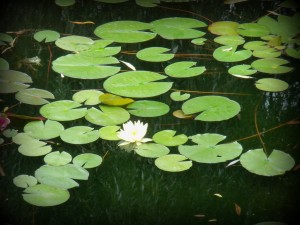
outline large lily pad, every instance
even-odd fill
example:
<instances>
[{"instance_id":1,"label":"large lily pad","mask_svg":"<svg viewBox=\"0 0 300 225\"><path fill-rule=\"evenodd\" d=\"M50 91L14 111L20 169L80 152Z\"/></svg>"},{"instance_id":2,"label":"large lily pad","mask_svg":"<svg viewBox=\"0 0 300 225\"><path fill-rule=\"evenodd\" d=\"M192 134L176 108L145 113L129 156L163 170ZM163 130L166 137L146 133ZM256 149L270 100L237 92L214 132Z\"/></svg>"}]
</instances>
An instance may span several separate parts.
<instances>
[{"instance_id":1,"label":"large lily pad","mask_svg":"<svg viewBox=\"0 0 300 225\"><path fill-rule=\"evenodd\" d=\"M81 106L81 104L80 103L68 100L59 100L61 101L56 101L42 106L40 109L40 114L46 118L51 119L49 120L64 121L69 121L78 119L83 117L86 115L87 109L85 108L77 108Z\"/></svg>"},{"instance_id":2,"label":"large lily pad","mask_svg":"<svg viewBox=\"0 0 300 225\"><path fill-rule=\"evenodd\" d=\"M150 47L138 51L136 55L140 60L142 60L150 62L157 62L168 61L172 59L175 55L171 53L166 53L171 51L170 50L170 49L162 47Z\"/></svg>"},{"instance_id":3,"label":"large lily pad","mask_svg":"<svg viewBox=\"0 0 300 225\"><path fill-rule=\"evenodd\" d=\"M87 180L89 175L89 172L85 169L80 166L72 164L65 164L67 165L57 166L44 165L35 171L35 176L40 183L43 184L49 185L53 187L64 189L69 189L74 187L78 187L80 185L73 179L83 180Z\"/></svg>"},{"instance_id":4,"label":"large lily pad","mask_svg":"<svg viewBox=\"0 0 300 225\"><path fill-rule=\"evenodd\" d=\"M234 159L239 156L242 152L242 146L237 142L228 143L224 144L217 144L226 138L225 136L217 134L212 134L208 133L206 134L199 134L191 137L193 142L197 143L197 145L183 145L179 146L179 151L181 154L194 161L202 163L216 163L223 162Z\"/></svg>"},{"instance_id":5,"label":"large lily pad","mask_svg":"<svg viewBox=\"0 0 300 225\"><path fill-rule=\"evenodd\" d=\"M137 154L144 157L151 158L157 158L168 154L170 150L165 146L160 144L152 143L145 143L147 144L143 144L139 145L134 149Z\"/></svg>"},{"instance_id":6,"label":"large lily pad","mask_svg":"<svg viewBox=\"0 0 300 225\"><path fill-rule=\"evenodd\" d=\"M237 22L229 21L218 21L213 23L208 26L208 30L212 33L218 35L238 35L237 30L237 29L239 25Z\"/></svg>"},{"instance_id":7,"label":"large lily pad","mask_svg":"<svg viewBox=\"0 0 300 225\"><path fill-rule=\"evenodd\" d=\"M112 40L116 42L123 43L135 43L147 41L153 39L156 35L156 33L154 33L146 31L152 28L152 25L147 23L136 21L114 21L112 22L106 23L97 27L94 31L95 35L101 38L108 40Z\"/></svg>"},{"instance_id":8,"label":"large lily pad","mask_svg":"<svg viewBox=\"0 0 300 225\"><path fill-rule=\"evenodd\" d=\"M219 96L201 96L203 97L199 97L193 98L185 102L182 106L182 110L184 114L188 114L201 113L196 117L195 118L196 120L207 121L220 121L229 119L233 117L239 113L240 109L240 105L236 102L225 97Z\"/></svg>"},{"instance_id":9,"label":"large lily pad","mask_svg":"<svg viewBox=\"0 0 300 225\"><path fill-rule=\"evenodd\" d=\"M169 112L170 108L167 104L161 102L150 100L140 100L127 105L128 112L133 115L141 117L156 117L167 114Z\"/></svg>"},{"instance_id":10,"label":"large lily pad","mask_svg":"<svg viewBox=\"0 0 300 225\"><path fill-rule=\"evenodd\" d=\"M194 66L198 63L197 62L187 61L181 61L183 62L178 62L168 65L164 70L167 75L172 77L181 78L185 78L197 76L204 73L206 70L205 66L201 66L197 67Z\"/></svg>"},{"instance_id":11,"label":"large lily pad","mask_svg":"<svg viewBox=\"0 0 300 225\"><path fill-rule=\"evenodd\" d=\"M187 142L188 141L188 137L184 134L176 135L175 137L176 131L174 130L163 130L154 134L152 138L156 143L161 144L167 146L178 146L183 144Z\"/></svg>"},{"instance_id":12,"label":"large lily pad","mask_svg":"<svg viewBox=\"0 0 300 225\"><path fill-rule=\"evenodd\" d=\"M155 164L159 169L170 172L179 172L187 170L192 166L192 161L188 160L187 159L185 156L178 154L168 154L158 158L155 160Z\"/></svg>"},{"instance_id":13,"label":"large lily pad","mask_svg":"<svg viewBox=\"0 0 300 225\"><path fill-rule=\"evenodd\" d=\"M42 140L47 140L58 137L63 130L64 130L64 126L60 123L56 121L46 120L45 123L42 121L32 121L26 124L24 128L24 132L34 138Z\"/></svg>"},{"instance_id":14,"label":"large lily pad","mask_svg":"<svg viewBox=\"0 0 300 225\"><path fill-rule=\"evenodd\" d=\"M30 76L24 73L18 71L12 70L0 70L0 93L13 93L27 88L31 85L25 84L28 83L32 83L32 80Z\"/></svg>"},{"instance_id":15,"label":"large lily pad","mask_svg":"<svg viewBox=\"0 0 300 225\"><path fill-rule=\"evenodd\" d=\"M252 62L251 66L255 69L260 72L274 74L278 74L287 73L294 69L292 67L282 66L289 63L287 60L279 58L267 58L265 59L259 59Z\"/></svg>"},{"instance_id":16,"label":"large lily pad","mask_svg":"<svg viewBox=\"0 0 300 225\"><path fill-rule=\"evenodd\" d=\"M68 191L60 188L58 188L43 184L39 184L37 185L31 186L27 188L24 190L23 199L27 202L33 205L38 206L46 207L47 206L54 206L59 205L65 202L69 199L70 195Z\"/></svg>"},{"instance_id":17,"label":"large lily pad","mask_svg":"<svg viewBox=\"0 0 300 225\"><path fill-rule=\"evenodd\" d=\"M148 71L130 71L126 72L120 73L105 80L103 85L105 90L111 93L118 95L127 97L140 98L151 97L159 95L164 93L168 91L172 86L172 82L155 82L166 78L166 76L161 75L157 73Z\"/></svg>"},{"instance_id":18,"label":"large lily pad","mask_svg":"<svg viewBox=\"0 0 300 225\"><path fill-rule=\"evenodd\" d=\"M117 64L120 62L116 58L112 57L92 57L86 56L82 54L68 54L68 55L60 57L53 61L53 65L52 67L55 72L60 73L66 76L74 78L83 79L99 79L108 77L117 73L120 71L120 67L110 66L112 64Z\"/></svg>"},{"instance_id":19,"label":"large lily pad","mask_svg":"<svg viewBox=\"0 0 300 225\"><path fill-rule=\"evenodd\" d=\"M124 123L125 122L130 119L130 114L124 109L122 107L101 105L100 107L101 111L93 107L89 109L85 117L85 119L94 124L102 126L110 126Z\"/></svg>"},{"instance_id":20,"label":"large lily pad","mask_svg":"<svg viewBox=\"0 0 300 225\"><path fill-rule=\"evenodd\" d=\"M70 35L72 36L68 36L57 39L55 43L57 46L65 50L71 51L78 52L89 49L94 43L95 42L91 39L87 37L82 36Z\"/></svg>"},{"instance_id":21,"label":"large lily pad","mask_svg":"<svg viewBox=\"0 0 300 225\"><path fill-rule=\"evenodd\" d=\"M46 90L34 88L29 88L27 89L23 89L16 93L15 98L19 101L26 104L35 105L41 105L49 103L49 101L45 99L53 99L55 98L53 94L50 92Z\"/></svg>"},{"instance_id":22,"label":"large lily pad","mask_svg":"<svg viewBox=\"0 0 300 225\"><path fill-rule=\"evenodd\" d=\"M289 84L284 81L278 79L270 78L263 78L256 81L255 86L259 89L264 91L275 92L280 92L286 90L289 86Z\"/></svg>"},{"instance_id":23,"label":"large lily pad","mask_svg":"<svg viewBox=\"0 0 300 225\"><path fill-rule=\"evenodd\" d=\"M170 18L165 18L153 21L151 24L153 25L152 31L158 34L162 37L166 39L172 40L175 39L191 39L201 37L206 33L195 29L193 28L199 28L207 26L207 24L201 21L191 18L176 17L172 17Z\"/></svg>"},{"instance_id":24,"label":"large lily pad","mask_svg":"<svg viewBox=\"0 0 300 225\"><path fill-rule=\"evenodd\" d=\"M293 158L288 154L279 150L273 150L271 154L268 157L263 150L264 149L253 149L255 150L250 150L240 156L240 162L244 168L251 172L259 175L268 176L282 175L283 174L287 171L291 169L292 169L295 164L295 162Z\"/></svg>"},{"instance_id":25,"label":"large lily pad","mask_svg":"<svg viewBox=\"0 0 300 225\"><path fill-rule=\"evenodd\" d=\"M219 61L224 62L237 62L245 60L251 57L252 56L252 52L249 50L245 49L236 51L237 47L238 46L222 46L214 50L213 55L214 58Z\"/></svg>"},{"instance_id":26,"label":"large lily pad","mask_svg":"<svg viewBox=\"0 0 300 225\"><path fill-rule=\"evenodd\" d=\"M99 135L98 130L94 130L92 127L84 126L75 126L64 130L60 135L61 139L65 142L72 144L85 144L93 142L99 139Z\"/></svg>"}]
</instances>

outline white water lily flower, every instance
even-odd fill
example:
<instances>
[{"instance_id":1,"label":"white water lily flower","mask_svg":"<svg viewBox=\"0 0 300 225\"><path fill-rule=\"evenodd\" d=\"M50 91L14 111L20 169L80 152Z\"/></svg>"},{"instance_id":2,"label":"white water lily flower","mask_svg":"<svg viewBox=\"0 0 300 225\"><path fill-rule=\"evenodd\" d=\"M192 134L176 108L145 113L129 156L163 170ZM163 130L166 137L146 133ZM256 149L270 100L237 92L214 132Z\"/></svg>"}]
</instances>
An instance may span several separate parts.
<instances>
[{"instance_id":1,"label":"white water lily flower","mask_svg":"<svg viewBox=\"0 0 300 225\"><path fill-rule=\"evenodd\" d=\"M145 137L147 131L148 125L147 123L144 124L138 120L137 122L128 121L127 123L123 124L123 129L120 130L117 134L118 137L123 140L118 144L118 145L122 147L124 149L128 151L129 151L133 150L136 146L141 144L153 140L149 138L144 138L144 135Z\"/></svg>"}]
</instances>

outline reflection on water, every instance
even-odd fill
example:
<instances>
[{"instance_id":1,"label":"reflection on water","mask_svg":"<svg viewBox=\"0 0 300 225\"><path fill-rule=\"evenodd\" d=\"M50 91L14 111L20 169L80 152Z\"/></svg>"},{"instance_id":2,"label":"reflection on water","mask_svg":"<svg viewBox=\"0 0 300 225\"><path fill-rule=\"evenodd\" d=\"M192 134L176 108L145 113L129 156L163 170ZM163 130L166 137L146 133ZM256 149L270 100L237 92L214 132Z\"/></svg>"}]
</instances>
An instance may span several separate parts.
<instances>
[{"instance_id":1,"label":"reflection on water","mask_svg":"<svg viewBox=\"0 0 300 225\"><path fill-rule=\"evenodd\" d=\"M262 177L250 173L238 165L225 168L227 163L214 165L196 164L188 171L174 174L161 171L156 168L152 160L119 151L116 144L105 141L100 141L88 145L71 147L63 143L57 147L58 152L65 150L74 155L83 152L94 152L102 156L109 151L102 165L98 168L90 171L89 181L80 182L80 188L71 189L71 199L59 207L39 208L28 204L22 200L21 191L12 184L12 178L22 173L31 174L43 163L41 158L30 158L19 155L14 144L1 148L1 164L7 176L1 178L1 214L7 224L170 224L253 224L264 221L280 221L290 224L300 219L296 217L299 212L297 205L300 199L299 192L299 171L288 172L285 176L271 177ZM2 1L1 6L2 15L1 32L31 29L19 38L14 49L2 56L12 62L22 59L37 56L41 58L43 66L33 73L24 68L24 72L30 73L34 80L34 87L45 88L45 75L48 69L49 51L48 46L37 43L31 37L36 30L51 29L58 31L63 35L72 34L90 36L94 38L93 32L95 25L75 25L69 21L93 21L97 25L116 20L135 20L149 22L159 18L176 16L200 18L186 11L200 14L213 20L233 20L239 22L250 22L265 14L266 10L274 10L274 1L245 2L236 5L233 11L221 1L199 1L192 3L171 3L162 5L176 10L161 8L141 8L132 3L114 4L106 4L89 1L78 1L75 6L63 9L47 1L16 1L12 2ZM205 92L240 93L248 95L229 94L223 95L241 103L242 110L239 116L227 121L207 123L190 120L179 120L170 115L152 119L145 119L149 124L148 134L152 134L163 129L173 129L180 133L191 135L208 132L226 135L228 141L240 140L245 150L261 148L261 144L258 138L245 138L256 133L254 122L255 107L258 103L257 118L260 131L265 131L295 118L299 115L299 67L297 61L295 70L291 74L281 75L280 79L284 80L290 84L289 89L282 93L263 93L255 88L253 80L238 79L228 75L227 68L231 65L216 62L209 56L198 57L184 56L183 60L194 60L208 69L204 75L188 80L175 80L174 89ZM280 149L290 154L299 162L299 125L291 124L266 133L261 136L268 149ZM57 99L69 99L76 89L102 88L102 81L75 80L68 78L63 79L57 74L51 71L48 89L53 92ZM213 42L209 43L207 48L192 46L188 40L167 41L158 38L149 42L131 45L122 44L122 49L137 50L153 45L170 47L175 53L210 54L215 46ZM120 59L129 62L138 68L160 72L172 62L153 64L139 61L133 55L121 54ZM169 104L173 111L181 107L181 103L172 102L167 95L155 98ZM39 108L24 105L19 111L25 113L36 113ZM51 44L53 60L65 53ZM200 93L191 93L192 97L200 96ZM171 147L171 152L177 153L177 148ZM214 36L207 33L207 38L212 40ZM240 206L241 212L237 212L236 206ZM11 98L11 104L16 103Z\"/></svg>"}]
</instances>

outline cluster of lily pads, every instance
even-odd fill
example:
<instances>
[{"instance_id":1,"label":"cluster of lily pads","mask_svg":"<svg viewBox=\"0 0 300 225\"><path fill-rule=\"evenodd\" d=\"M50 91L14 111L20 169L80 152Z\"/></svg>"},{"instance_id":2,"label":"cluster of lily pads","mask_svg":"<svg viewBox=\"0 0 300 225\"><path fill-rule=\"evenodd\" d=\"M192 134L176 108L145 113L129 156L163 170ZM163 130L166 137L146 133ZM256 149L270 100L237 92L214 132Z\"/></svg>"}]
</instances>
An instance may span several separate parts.
<instances>
[{"instance_id":1,"label":"cluster of lily pads","mask_svg":"<svg viewBox=\"0 0 300 225\"><path fill-rule=\"evenodd\" d=\"M55 42L55 45L69 53L54 60L51 68L60 75L78 79L94 80L102 79L104 92L92 89L78 91L68 100L47 101L55 98L51 92L29 87L33 80L27 74L9 69L7 61L1 58L0 93L15 93L16 100L28 104L42 105L39 113L47 120L43 121L32 121L25 125L24 131L13 136L12 141L19 145L18 150L21 154L28 156L40 156L45 155L44 160L46 164L36 170L34 176L22 175L15 178L14 182L17 186L25 188L23 196L24 200L37 206L50 206L64 203L69 197L68 189L79 185L74 179L85 180L89 177L86 168L98 167L103 159L96 154L86 153L73 158L69 153L54 151L48 141L54 138L59 138L64 142L75 145L89 144L100 139L109 141L120 142L120 128L134 116L141 119L163 116L170 112L170 106L163 102L146 99L170 92L174 82L164 80L184 79L205 74L206 66L198 66L196 61L177 61L164 68L165 75L152 71L138 70L129 62L120 61L117 57L122 49L114 43L132 44L148 41L158 36L168 40L185 39L196 45L205 45L204 28L208 26L205 22L190 18L173 17L156 20L150 23L135 21L116 21L103 24L97 27L93 32L99 39L94 40L88 37L74 35L61 37L57 31L45 30L35 33L34 39L40 42ZM216 44L222 45L214 50L213 56L217 61L233 63L240 62L256 57L251 64L239 64L229 68L228 73L237 77L250 78L256 73L281 74L290 72L293 68L285 65L290 62L280 57L283 53L287 56L299 59L300 55L298 48L300 41L296 36L300 30L299 24L295 22L299 19L300 13L291 17L278 15L277 20L266 16L253 23L240 24L230 21L221 21L210 24L207 29L213 34L219 35L214 40ZM174 130L162 130L152 135L151 141L134 145L130 150L143 157L154 158L156 166L162 170L172 172L184 171L190 168L194 162L201 163L219 163L239 158L241 165L250 172L260 175L271 176L283 174L294 166L295 160L288 154L279 150L274 150L268 156L262 148L252 149L242 154L243 148L239 142L219 143L227 139L224 135L212 133L196 134L189 137ZM203 122L228 120L236 116L241 110L240 104L226 97L214 95L190 98L190 94L181 94L178 90L170 93L172 101L183 102L180 110L173 114L180 118L190 117ZM176 55L168 48L156 46L139 50L136 54L137 59L153 63L173 60ZM288 88L288 83L274 78L264 78L256 81L257 88L266 91L282 91ZM86 119L85 124L92 124L96 127L84 125L65 128L62 122ZM1 38L5 46L11 39L2 33ZM170 147L177 147L178 152L170 154ZM121 72L121 65L126 65L129 71Z\"/></svg>"}]
</instances>

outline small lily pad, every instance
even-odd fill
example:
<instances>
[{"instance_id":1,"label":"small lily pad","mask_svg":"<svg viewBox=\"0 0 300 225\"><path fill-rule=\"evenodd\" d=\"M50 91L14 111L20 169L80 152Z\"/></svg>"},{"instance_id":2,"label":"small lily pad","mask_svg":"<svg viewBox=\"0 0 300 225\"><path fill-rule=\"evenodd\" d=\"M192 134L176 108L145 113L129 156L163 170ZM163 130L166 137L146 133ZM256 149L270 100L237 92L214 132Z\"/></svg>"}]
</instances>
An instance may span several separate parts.
<instances>
[{"instance_id":1,"label":"small lily pad","mask_svg":"<svg viewBox=\"0 0 300 225\"><path fill-rule=\"evenodd\" d=\"M242 78L252 78L254 77L249 76L254 74L258 71L250 68L252 67L250 65L246 65L244 64L242 65L237 65L230 68L229 67L228 73L234 76Z\"/></svg>"},{"instance_id":2,"label":"small lily pad","mask_svg":"<svg viewBox=\"0 0 300 225\"><path fill-rule=\"evenodd\" d=\"M86 115L87 109L85 108L77 108L81 106L81 104L77 102L68 100L62 100L58 101L52 102L42 106L40 109L40 114L46 118L51 119L49 120L64 121L69 121L78 119L83 117Z\"/></svg>"},{"instance_id":3,"label":"small lily pad","mask_svg":"<svg viewBox=\"0 0 300 225\"><path fill-rule=\"evenodd\" d=\"M269 29L265 26L257 23L243 23L238 26L237 31L240 35L248 37L260 37L268 35L270 33Z\"/></svg>"},{"instance_id":4,"label":"small lily pad","mask_svg":"<svg viewBox=\"0 0 300 225\"><path fill-rule=\"evenodd\" d=\"M49 101L45 99L53 99L55 98L53 94L50 92L46 90L34 88L27 88L29 89L25 89L21 90L15 94L15 98L19 101L26 104L35 105L41 105L49 103Z\"/></svg>"},{"instance_id":5,"label":"small lily pad","mask_svg":"<svg viewBox=\"0 0 300 225\"><path fill-rule=\"evenodd\" d=\"M24 190L23 199L27 202L33 205L42 207L53 206L59 205L65 202L69 199L70 195L68 191L60 188L58 188L43 184L39 184L37 185L31 186L27 188Z\"/></svg>"},{"instance_id":6,"label":"small lily pad","mask_svg":"<svg viewBox=\"0 0 300 225\"><path fill-rule=\"evenodd\" d=\"M181 93L180 91L174 91L176 92L172 92L170 95L170 98L174 101L184 101L190 98L190 94L186 93L182 94Z\"/></svg>"},{"instance_id":7,"label":"small lily pad","mask_svg":"<svg viewBox=\"0 0 300 225\"><path fill-rule=\"evenodd\" d=\"M101 111L93 107L89 109L85 117L85 119L94 124L102 126L110 126L124 123L125 122L130 119L130 114L124 109L122 107L101 105L100 107Z\"/></svg>"},{"instance_id":8,"label":"small lily pad","mask_svg":"<svg viewBox=\"0 0 300 225\"><path fill-rule=\"evenodd\" d=\"M188 137L184 134L176 135L175 137L176 131L174 130L163 130L154 134L152 138L156 143L161 144L167 146L178 146L183 144L187 142L188 141Z\"/></svg>"},{"instance_id":9,"label":"small lily pad","mask_svg":"<svg viewBox=\"0 0 300 225\"><path fill-rule=\"evenodd\" d=\"M35 33L33 37L36 41L40 42L44 42L46 43L56 41L60 36L61 35L57 32L52 30L41 30L43 31L39 31Z\"/></svg>"},{"instance_id":10,"label":"small lily pad","mask_svg":"<svg viewBox=\"0 0 300 225\"><path fill-rule=\"evenodd\" d=\"M192 161L186 159L189 159L184 156L179 154L168 154L158 158L155 160L155 164L159 169L170 172L179 172L187 170L192 166Z\"/></svg>"},{"instance_id":11,"label":"small lily pad","mask_svg":"<svg viewBox=\"0 0 300 225\"><path fill-rule=\"evenodd\" d=\"M261 50L255 50L253 51L253 55L254 57L263 58L276 58L280 56L281 55L281 51L278 50L274 48L268 47L270 48L268 48Z\"/></svg>"},{"instance_id":12,"label":"small lily pad","mask_svg":"<svg viewBox=\"0 0 300 225\"><path fill-rule=\"evenodd\" d=\"M33 139L30 141L24 142L23 144L18 147L18 149L19 153L24 154L22 155L33 157L45 155L52 151L52 147L46 144L48 143L40 141Z\"/></svg>"},{"instance_id":13,"label":"small lily pad","mask_svg":"<svg viewBox=\"0 0 300 225\"><path fill-rule=\"evenodd\" d=\"M106 126L99 129L99 135L101 139L108 140L120 140L120 139L117 134L117 133L120 129L120 126Z\"/></svg>"},{"instance_id":14,"label":"small lily pad","mask_svg":"<svg viewBox=\"0 0 300 225\"><path fill-rule=\"evenodd\" d=\"M102 162L102 157L96 154L90 153L82 153L84 154L77 155L73 160L73 164L80 166L87 169L89 168L93 168L99 166Z\"/></svg>"},{"instance_id":15,"label":"small lily pad","mask_svg":"<svg viewBox=\"0 0 300 225\"><path fill-rule=\"evenodd\" d=\"M242 46L246 49L251 50L263 50L269 48L268 44L266 43L268 42L260 41L251 41L246 43Z\"/></svg>"},{"instance_id":16,"label":"small lily pad","mask_svg":"<svg viewBox=\"0 0 300 225\"><path fill-rule=\"evenodd\" d=\"M138 59L150 62L161 62L171 60L175 55L172 53L166 53L171 51L170 50L170 49L162 47L150 47L138 51L136 55L136 56Z\"/></svg>"},{"instance_id":17,"label":"small lily pad","mask_svg":"<svg viewBox=\"0 0 300 225\"><path fill-rule=\"evenodd\" d=\"M99 100L104 104L114 106L122 106L127 105L133 102L134 102L134 100L130 98L124 98L120 96L114 95L109 93L105 93L99 97Z\"/></svg>"},{"instance_id":18,"label":"small lily pad","mask_svg":"<svg viewBox=\"0 0 300 225\"><path fill-rule=\"evenodd\" d=\"M238 46L222 46L214 50L213 55L214 58L219 61L224 62L237 62L245 60L251 57L252 56L252 52L249 50L245 49L236 51L237 47Z\"/></svg>"},{"instance_id":19,"label":"small lily pad","mask_svg":"<svg viewBox=\"0 0 300 225\"><path fill-rule=\"evenodd\" d=\"M240 105L236 102L225 97L219 96L201 96L203 97L199 97L193 98L183 103L182 107L182 111L186 114L193 114L201 112L197 117L195 117L196 120L207 121L220 121L229 119L233 117L239 113L240 109Z\"/></svg>"},{"instance_id":20,"label":"small lily pad","mask_svg":"<svg viewBox=\"0 0 300 225\"><path fill-rule=\"evenodd\" d=\"M56 45L57 46L62 49L75 52L78 52L89 49L94 43L95 42L91 39L87 37L82 36L70 35L72 36L68 36L57 39L55 43Z\"/></svg>"},{"instance_id":21,"label":"small lily pad","mask_svg":"<svg viewBox=\"0 0 300 225\"><path fill-rule=\"evenodd\" d=\"M255 86L259 89L264 91L275 92L280 92L285 90L288 89L289 85L289 84L284 81L278 79L270 78L263 78L256 81Z\"/></svg>"},{"instance_id":22,"label":"small lily pad","mask_svg":"<svg viewBox=\"0 0 300 225\"><path fill-rule=\"evenodd\" d=\"M204 45L206 40L208 39L205 38L198 38L194 39L190 42L196 45Z\"/></svg>"},{"instance_id":23,"label":"small lily pad","mask_svg":"<svg viewBox=\"0 0 300 225\"><path fill-rule=\"evenodd\" d=\"M72 156L68 153L64 151L60 152L59 151L55 151L46 155L44 158L45 163L52 166L62 166L67 164L71 162L72 160Z\"/></svg>"},{"instance_id":24,"label":"small lily pad","mask_svg":"<svg viewBox=\"0 0 300 225\"><path fill-rule=\"evenodd\" d=\"M145 143L147 144L143 144L139 145L134 149L137 154L143 157L152 158L157 158L168 154L170 150L165 146L160 144L152 143Z\"/></svg>"},{"instance_id":25,"label":"small lily pad","mask_svg":"<svg viewBox=\"0 0 300 225\"><path fill-rule=\"evenodd\" d=\"M196 67L194 66L198 63L197 62L187 61L184 61L180 62L176 62L167 66L164 70L167 75L173 77L179 78L183 78L194 77L203 74L206 70L205 66L200 66Z\"/></svg>"},{"instance_id":26,"label":"small lily pad","mask_svg":"<svg viewBox=\"0 0 300 225\"><path fill-rule=\"evenodd\" d=\"M26 124L24 128L24 132L34 138L41 140L47 140L52 139L58 137L63 130L64 130L64 126L60 123L56 121L46 120L44 124L43 121L32 121Z\"/></svg>"},{"instance_id":27,"label":"small lily pad","mask_svg":"<svg viewBox=\"0 0 300 225\"><path fill-rule=\"evenodd\" d=\"M84 126L75 126L64 130L60 135L61 139L65 142L72 144L85 144L93 142L99 139L99 135L98 131L93 129L92 127Z\"/></svg>"},{"instance_id":28,"label":"small lily pad","mask_svg":"<svg viewBox=\"0 0 300 225\"><path fill-rule=\"evenodd\" d=\"M239 25L237 22L229 21L218 21L213 23L208 26L208 30L212 33L218 35L238 35L237 30L237 29Z\"/></svg>"},{"instance_id":29,"label":"small lily pad","mask_svg":"<svg viewBox=\"0 0 300 225\"><path fill-rule=\"evenodd\" d=\"M18 187L22 188L26 188L30 186L33 186L37 184L37 179L35 177L27 175L19 175L13 179L13 183Z\"/></svg>"},{"instance_id":30,"label":"small lily pad","mask_svg":"<svg viewBox=\"0 0 300 225\"><path fill-rule=\"evenodd\" d=\"M168 113L170 109L170 107L166 104L165 103L151 100L139 100L141 101L136 101L128 105L127 106L128 112L133 115L141 117L156 117L164 115Z\"/></svg>"},{"instance_id":31,"label":"small lily pad","mask_svg":"<svg viewBox=\"0 0 300 225\"><path fill-rule=\"evenodd\" d=\"M295 162L293 158L288 154L279 150L273 150L271 154L268 157L263 150L264 149L253 149L255 150L250 150L240 156L240 162L244 168L253 173L264 176L270 176L281 175L293 168L295 164Z\"/></svg>"},{"instance_id":32,"label":"small lily pad","mask_svg":"<svg viewBox=\"0 0 300 225\"><path fill-rule=\"evenodd\" d=\"M0 93L14 93L21 90L28 88L31 85L25 84L28 83L32 83L32 80L30 76L25 73L13 70L1 70L0 73Z\"/></svg>"},{"instance_id":33,"label":"small lily pad","mask_svg":"<svg viewBox=\"0 0 300 225\"><path fill-rule=\"evenodd\" d=\"M85 105L96 105L100 103L101 102L99 98L103 93L103 92L96 90L83 90L75 93L72 97L73 101L75 101L82 104L83 103Z\"/></svg>"},{"instance_id":34,"label":"small lily pad","mask_svg":"<svg viewBox=\"0 0 300 225\"><path fill-rule=\"evenodd\" d=\"M0 71L3 70L9 70L9 65L8 61L0 57Z\"/></svg>"},{"instance_id":35,"label":"small lily pad","mask_svg":"<svg viewBox=\"0 0 300 225\"><path fill-rule=\"evenodd\" d=\"M224 45L230 46L234 46L241 45L245 43L245 39L242 37L238 35L221 35L223 36L219 36L214 39L214 42Z\"/></svg>"}]
</instances>

